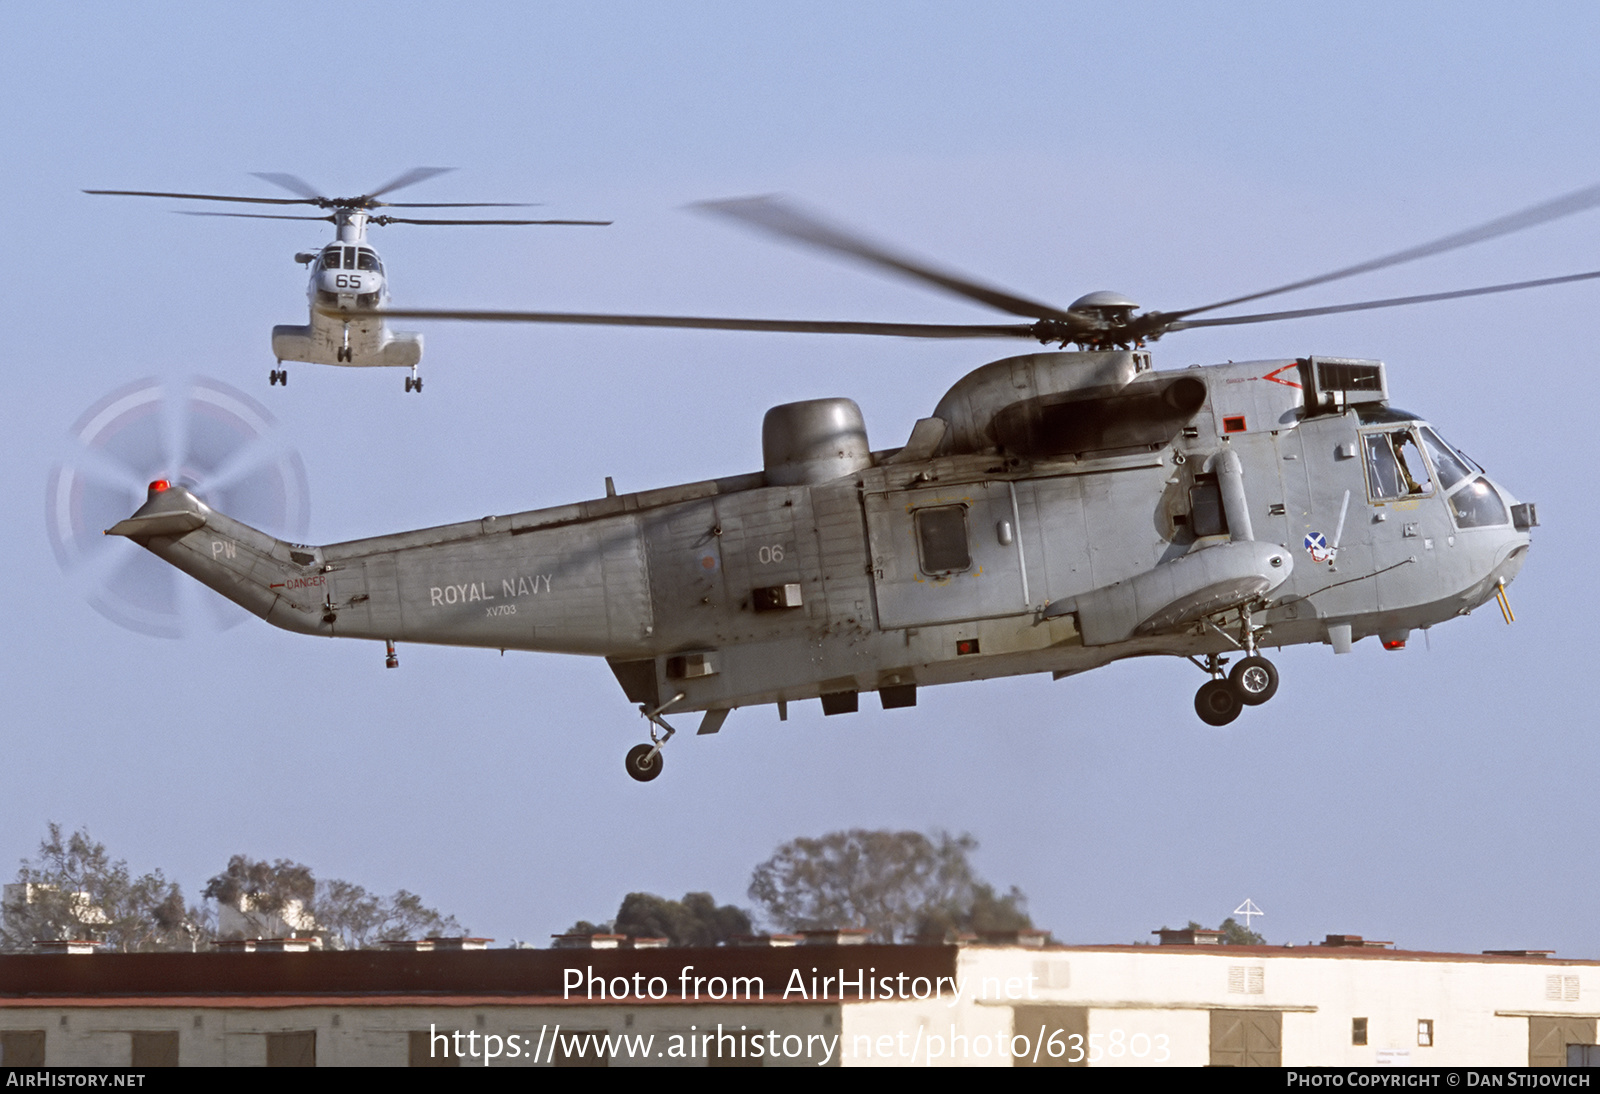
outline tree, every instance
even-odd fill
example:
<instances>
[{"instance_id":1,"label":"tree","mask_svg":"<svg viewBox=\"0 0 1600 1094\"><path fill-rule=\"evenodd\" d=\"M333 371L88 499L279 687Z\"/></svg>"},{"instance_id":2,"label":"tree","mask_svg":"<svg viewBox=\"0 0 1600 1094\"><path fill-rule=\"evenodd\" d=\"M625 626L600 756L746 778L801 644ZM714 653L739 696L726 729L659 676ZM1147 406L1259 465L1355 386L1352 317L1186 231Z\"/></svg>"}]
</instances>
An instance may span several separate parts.
<instances>
[{"instance_id":1,"label":"tree","mask_svg":"<svg viewBox=\"0 0 1600 1094\"><path fill-rule=\"evenodd\" d=\"M753 929L748 913L732 905L717 906L709 892L686 893L681 901L672 901L649 893L630 893L624 898L614 924L614 931L633 937L666 937L672 946L712 946L724 944L737 936L751 934Z\"/></svg>"},{"instance_id":2,"label":"tree","mask_svg":"<svg viewBox=\"0 0 1600 1094\"><path fill-rule=\"evenodd\" d=\"M972 885L969 901L926 910L918 919L912 936L920 943L938 943L952 941L961 935L972 934L980 936L1013 932L1032 928L1033 924L1026 911L1026 896L1014 885L1005 896L998 896L989 883L976 882Z\"/></svg>"},{"instance_id":3,"label":"tree","mask_svg":"<svg viewBox=\"0 0 1600 1094\"><path fill-rule=\"evenodd\" d=\"M717 906L711 894L705 892L687 893L679 902L648 893L635 892L625 896L614 920L598 924L581 919L565 933L574 935L621 934L633 938L666 938L671 946L713 946L725 944L737 936L750 934L753 929L749 913L732 905Z\"/></svg>"},{"instance_id":4,"label":"tree","mask_svg":"<svg viewBox=\"0 0 1600 1094\"><path fill-rule=\"evenodd\" d=\"M457 921L423 905L420 897L403 889L386 899L370 893L361 886L338 879L318 881L310 867L283 858L269 863L237 854L230 859L227 870L209 880L203 895L238 914L228 916L224 932L235 937L262 937L292 934L319 938L330 949L356 949L374 946L387 940L464 934Z\"/></svg>"},{"instance_id":5,"label":"tree","mask_svg":"<svg viewBox=\"0 0 1600 1094\"><path fill-rule=\"evenodd\" d=\"M1219 929L1223 934L1222 942L1226 945L1266 945L1267 941L1264 936L1239 923L1231 917L1227 917L1220 925Z\"/></svg>"},{"instance_id":6,"label":"tree","mask_svg":"<svg viewBox=\"0 0 1600 1094\"><path fill-rule=\"evenodd\" d=\"M85 828L66 836L59 824L50 823L35 860L23 859L15 884L6 886L0 940L0 947L13 951L30 949L34 940L93 940L118 953L192 949L210 938L210 926L202 910L186 905L178 884L167 880L159 870L135 877L124 860L113 860L103 844L94 840Z\"/></svg>"},{"instance_id":7,"label":"tree","mask_svg":"<svg viewBox=\"0 0 1600 1094\"><path fill-rule=\"evenodd\" d=\"M241 855L233 855L225 872L210 878L202 894L233 914L219 914L219 931L227 937L276 937L309 928L311 907L315 898L316 882L309 867L282 858L271 864Z\"/></svg>"},{"instance_id":8,"label":"tree","mask_svg":"<svg viewBox=\"0 0 1600 1094\"><path fill-rule=\"evenodd\" d=\"M1005 929L1032 926L1024 910L1025 898L1015 887L1003 898L976 877L968 858L979 844L967 834L855 830L830 833L818 839L800 838L780 846L774 856L754 869L749 891L771 921L785 929L869 928L874 941L889 942L946 937L951 931Z\"/></svg>"}]
</instances>

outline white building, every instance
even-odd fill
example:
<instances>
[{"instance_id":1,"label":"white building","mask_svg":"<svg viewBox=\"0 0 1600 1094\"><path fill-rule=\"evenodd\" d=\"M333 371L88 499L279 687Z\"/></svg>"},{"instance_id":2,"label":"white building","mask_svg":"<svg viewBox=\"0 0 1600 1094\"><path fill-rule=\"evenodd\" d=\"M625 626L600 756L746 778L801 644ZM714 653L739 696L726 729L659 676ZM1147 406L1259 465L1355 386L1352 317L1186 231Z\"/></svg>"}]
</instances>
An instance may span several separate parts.
<instances>
[{"instance_id":1,"label":"white building","mask_svg":"<svg viewBox=\"0 0 1600 1094\"><path fill-rule=\"evenodd\" d=\"M786 1066L1192 1066L1213 1065L1494 1067L1565 1064L1568 1045L1594 1045L1600 1008L1600 962L1564 960L1529 951L1471 955L1399 951L1344 935L1307 947L1218 946L1208 932L1166 932L1160 946L1047 946L1037 936L1006 944L910 946L799 944L693 949L400 949L354 952L0 956L0 1065L193 1065Z\"/></svg>"}]
</instances>

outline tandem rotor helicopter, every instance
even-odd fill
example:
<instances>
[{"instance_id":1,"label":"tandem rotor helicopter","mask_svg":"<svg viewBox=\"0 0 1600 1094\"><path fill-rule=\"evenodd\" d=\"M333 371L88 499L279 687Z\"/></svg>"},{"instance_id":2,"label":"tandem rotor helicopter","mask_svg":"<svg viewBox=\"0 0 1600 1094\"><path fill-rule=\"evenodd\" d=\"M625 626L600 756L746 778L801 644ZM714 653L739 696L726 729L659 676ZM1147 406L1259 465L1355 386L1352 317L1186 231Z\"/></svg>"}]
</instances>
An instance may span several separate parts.
<instances>
[{"instance_id":1,"label":"tandem rotor helicopter","mask_svg":"<svg viewBox=\"0 0 1600 1094\"><path fill-rule=\"evenodd\" d=\"M287 543L220 513L183 486L156 480L139 510L107 531L130 539L273 625L299 633L383 641L392 668L396 641L601 655L648 722L650 739L626 754L628 775L643 782L659 775L673 715L703 712L697 733L718 733L734 709L818 699L829 716L857 711L862 693L876 692L883 708L914 707L922 687L1043 671L1059 679L1134 656L1183 656L1206 677L1194 700L1200 719L1220 727L1276 693L1279 675L1263 648L1322 642L1341 655L1367 636L1398 650L1412 634L1496 600L1510 623L1505 588L1524 564L1538 516L1420 415L1391 405L1385 363L1314 355L1157 371L1147 345L1172 331L1407 305L1600 278L1600 272L1292 311L1215 317L1203 313L1453 250L1600 205L1600 185L1404 251L1295 283L1177 312L1145 311L1118 293L1094 292L1063 308L1038 303L906 257L771 198L710 204L707 211L1022 316L1024 324L948 325L396 309L390 316L954 338L1020 338L1080 347L1021 354L980 366L951 387L899 448L872 450L858 405L844 397L777 405L764 418L762 470L622 495L551 507L318 547Z\"/></svg>"},{"instance_id":2,"label":"tandem rotor helicopter","mask_svg":"<svg viewBox=\"0 0 1600 1094\"><path fill-rule=\"evenodd\" d=\"M404 390L422 392L422 379L417 371L424 350L421 333L390 330L382 316L390 297L384 262L367 240L368 225L522 225L608 226L609 221L504 219L424 219L373 213L380 208L416 209L526 207L527 203L489 202L387 202L379 197L455 170L441 167L416 167L365 194L347 198L328 197L297 176L281 173L258 173L254 176L298 195L294 199L205 194L116 190L85 190L88 194L155 197L268 205L310 205L329 211L327 215L191 212L184 215L329 222L335 225L336 238L318 251L301 251L294 260L312 269L308 289L310 315L308 325L277 325L272 330L272 348L279 366L291 361L340 366L410 368ZM276 367L270 371L269 385L288 384L288 368Z\"/></svg>"}]
</instances>

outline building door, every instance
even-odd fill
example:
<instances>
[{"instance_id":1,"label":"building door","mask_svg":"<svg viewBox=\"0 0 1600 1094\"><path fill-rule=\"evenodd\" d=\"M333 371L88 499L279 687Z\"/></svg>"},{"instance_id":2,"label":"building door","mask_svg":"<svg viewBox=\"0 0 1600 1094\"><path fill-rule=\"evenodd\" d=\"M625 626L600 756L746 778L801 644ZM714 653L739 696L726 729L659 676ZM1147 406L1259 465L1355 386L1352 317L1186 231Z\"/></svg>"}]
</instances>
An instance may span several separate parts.
<instances>
[{"instance_id":1,"label":"building door","mask_svg":"<svg viewBox=\"0 0 1600 1094\"><path fill-rule=\"evenodd\" d=\"M1531 1016L1529 1020L1529 1067L1565 1067L1568 1063L1567 1045L1594 1045L1597 1039L1597 1020L1593 1018L1554 1016Z\"/></svg>"},{"instance_id":2,"label":"building door","mask_svg":"<svg viewBox=\"0 0 1600 1094\"><path fill-rule=\"evenodd\" d=\"M1210 1013L1210 1066L1255 1067L1281 1067L1282 1015L1278 1011L1216 1010Z\"/></svg>"}]
</instances>

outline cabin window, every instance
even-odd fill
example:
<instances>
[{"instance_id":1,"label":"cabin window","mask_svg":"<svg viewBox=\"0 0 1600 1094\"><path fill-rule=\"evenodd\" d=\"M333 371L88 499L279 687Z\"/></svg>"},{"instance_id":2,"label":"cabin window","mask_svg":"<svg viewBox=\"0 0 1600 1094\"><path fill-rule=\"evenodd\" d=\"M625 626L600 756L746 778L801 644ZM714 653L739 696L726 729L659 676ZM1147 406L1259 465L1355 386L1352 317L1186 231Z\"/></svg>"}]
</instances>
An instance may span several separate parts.
<instances>
[{"instance_id":1,"label":"cabin window","mask_svg":"<svg viewBox=\"0 0 1600 1094\"><path fill-rule=\"evenodd\" d=\"M1415 434L1410 429L1363 433L1370 499L1374 502L1432 495L1433 483Z\"/></svg>"},{"instance_id":2,"label":"cabin window","mask_svg":"<svg viewBox=\"0 0 1600 1094\"><path fill-rule=\"evenodd\" d=\"M375 252L367 248L360 248L357 253L357 268L361 270L374 271L379 271L379 262Z\"/></svg>"},{"instance_id":3,"label":"cabin window","mask_svg":"<svg viewBox=\"0 0 1600 1094\"><path fill-rule=\"evenodd\" d=\"M330 246L323 251L321 263L323 269L338 269L342 268L341 248L337 246Z\"/></svg>"},{"instance_id":4,"label":"cabin window","mask_svg":"<svg viewBox=\"0 0 1600 1094\"><path fill-rule=\"evenodd\" d=\"M920 554L922 572L932 575L952 573L968 570L971 564L965 519L965 506L952 505L920 509L915 512L914 519Z\"/></svg>"}]
</instances>

